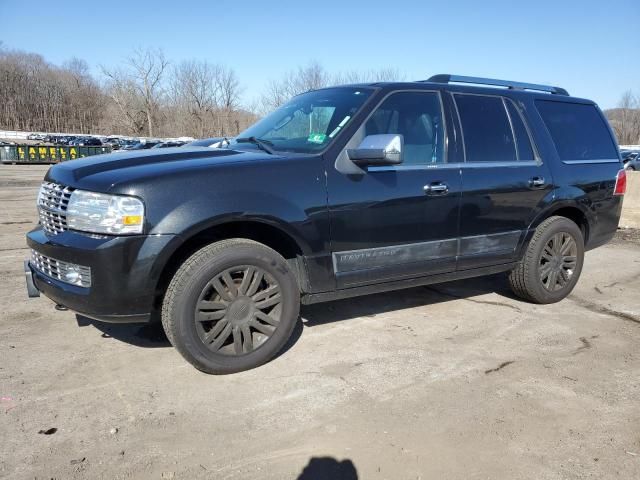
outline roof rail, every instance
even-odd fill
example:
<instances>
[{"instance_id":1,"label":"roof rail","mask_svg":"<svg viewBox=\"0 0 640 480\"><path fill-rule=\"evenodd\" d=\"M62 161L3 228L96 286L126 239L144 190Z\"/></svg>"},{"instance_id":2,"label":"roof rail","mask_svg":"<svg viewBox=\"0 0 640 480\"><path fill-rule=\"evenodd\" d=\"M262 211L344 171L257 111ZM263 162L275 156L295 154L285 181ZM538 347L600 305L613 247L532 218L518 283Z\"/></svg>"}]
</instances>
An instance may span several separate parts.
<instances>
[{"instance_id":1,"label":"roof rail","mask_svg":"<svg viewBox=\"0 0 640 480\"><path fill-rule=\"evenodd\" d=\"M487 85L506 87L510 89L523 90L533 90L551 93L551 94L564 95L568 96L570 94L563 88L537 84L524 83L520 82L486 78L465 76L445 74L437 74L422 82L447 83L459 83Z\"/></svg>"}]
</instances>

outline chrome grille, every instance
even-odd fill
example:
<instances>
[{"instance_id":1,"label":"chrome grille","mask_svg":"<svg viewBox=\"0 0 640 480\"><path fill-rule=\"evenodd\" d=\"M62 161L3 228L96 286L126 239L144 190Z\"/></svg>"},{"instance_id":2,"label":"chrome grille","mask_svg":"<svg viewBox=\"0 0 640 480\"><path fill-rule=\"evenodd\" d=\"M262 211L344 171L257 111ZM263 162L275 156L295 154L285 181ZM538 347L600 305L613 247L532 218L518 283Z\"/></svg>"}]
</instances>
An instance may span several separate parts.
<instances>
[{"instance_id":1,"label":"chrome grille","mask_svg":"<svg viewBox=\"0 0 640 480\"><path fill-rule=\"evenodd\" d=\"M91 287L91 271L90 267L73 264L57 260L43 255L33 250L31 252L31 265L40 272L48 276L61 281L67 283L84 287ZM68 275L77 271L77 279L73 282Z\"/></svg>"},{"instance_id":2,"label":"chrome grille","mask_svg":"<svg viewBox=\"0 0 640 480\"><path fill-rule=\"evenodd\" d=\"M43 182L40 189L37 202L40 222L45 232L55 235L67 230L66 212L71 194L75 189L50 182Z\"/></svg>"}]
</instances>

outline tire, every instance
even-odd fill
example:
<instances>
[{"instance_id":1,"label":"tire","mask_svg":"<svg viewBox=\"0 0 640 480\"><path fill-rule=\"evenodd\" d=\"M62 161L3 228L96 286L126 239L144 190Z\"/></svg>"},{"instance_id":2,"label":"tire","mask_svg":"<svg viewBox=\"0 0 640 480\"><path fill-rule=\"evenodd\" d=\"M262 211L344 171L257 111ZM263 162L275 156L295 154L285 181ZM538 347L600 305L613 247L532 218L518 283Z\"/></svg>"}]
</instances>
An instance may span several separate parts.
<instances>
[{"instance_id":1,"label":"tire","mask_svg":"<svg viewBox=\"0 0 640 480\"><path fill-rule=\"evenodd\" d=\"M300 304L300 291L296 278L283 257L273 250L259 243L244 239L229 239L210 244L195 253L181 265L168 286L162 305L162 323L166 334L171 343L186 360L203 372L214 374L227 374L251 369L263 364L275 357L290 337L298 319Z\"/></svg>"},{"instance_id":2,"label":"tire","mask_svg":"<svg viewBox=\"0 0 640 480\"><path fill-rule=\"evenodd\" d=\"M509 281L511 288L516 295L526 300L540 304L555 303L565 298L574 288L581 273L584 257L584 238L581 230L574 222L564 217L552 216L541 223L536 229L534 234L527 247L523 257L515 268L510 272Z\"/></svg>"}]
</instances>

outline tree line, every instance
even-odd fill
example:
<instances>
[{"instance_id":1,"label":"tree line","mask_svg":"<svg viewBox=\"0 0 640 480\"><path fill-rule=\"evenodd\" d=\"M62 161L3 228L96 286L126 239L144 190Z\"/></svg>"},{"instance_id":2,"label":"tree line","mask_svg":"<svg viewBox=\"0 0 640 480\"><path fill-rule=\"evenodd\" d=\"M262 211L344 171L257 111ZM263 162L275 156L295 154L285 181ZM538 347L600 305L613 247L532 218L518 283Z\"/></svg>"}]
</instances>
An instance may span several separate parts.
<instances>
[{"instance_id":1,"label":"tree line","mask_svg":"<svg viewBox=\"0 0 640 480\"><path fill-rule=\"evenodd\" d=\"M331 74L317 61L285 73L281 78L269 81L261 95L248 105L243 105L241 99L243 88L236 72L228 66L201 60L187 60L175 63L169 61L161 49L137 48L120 64L114 67L100 66L100 78L91 74L88 64L83 60L75 58L59 66L46 61L41 55L4 48L0 45L0 128L9 130L103 134L160 137L180 137L234 136L265 114L294 95L333 84L366 81L398 80L403 78L397 70L388 69Z\"/></svg>"},{"instance_id":2,"label":"tree line","mask_svg":"<svg viewBox=\"0 0 640 480\"><path fill-rule=\"evenodd\" d=\"M405 80L404 75L395 68L331 73L316 61L284 73L281 77L267 81L261 94L248 105L242 103L243 86L236 72L228 66L201 60L187 60L175 63L168 60L161 49L147 48L134 49L122 63L114 67L100 66L101 77L95 78L85 60L74 58L59 66L46 61L41 55L4 48L0 42L0 128L9 130L105 134L159 137L235 136L260 117L295 95L310 90L338 84L365 82ZM640 98L627 91L622 96L617 108L605 111L620 144L640 144Z\"/></svg>"}]
</instances>

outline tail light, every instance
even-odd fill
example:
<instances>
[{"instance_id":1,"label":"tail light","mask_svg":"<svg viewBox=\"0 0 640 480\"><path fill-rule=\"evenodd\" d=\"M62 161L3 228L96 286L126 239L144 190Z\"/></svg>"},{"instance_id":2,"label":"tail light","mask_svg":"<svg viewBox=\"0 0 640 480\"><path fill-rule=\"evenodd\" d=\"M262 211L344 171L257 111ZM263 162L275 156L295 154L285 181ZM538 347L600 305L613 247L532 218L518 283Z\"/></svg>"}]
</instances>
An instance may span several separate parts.
<instances>
[{"instance_id":1,"label":"tail light","mask_svg":"<svg viewBox=\"0 0 640 480\"><path fill-rule=\"evenodd\" d=\"M626 190L626 171L623 169L618 171L616 178L616 181L614 191L614 196L621 196L625 194Z\"/></svg>"}]
</instances>

